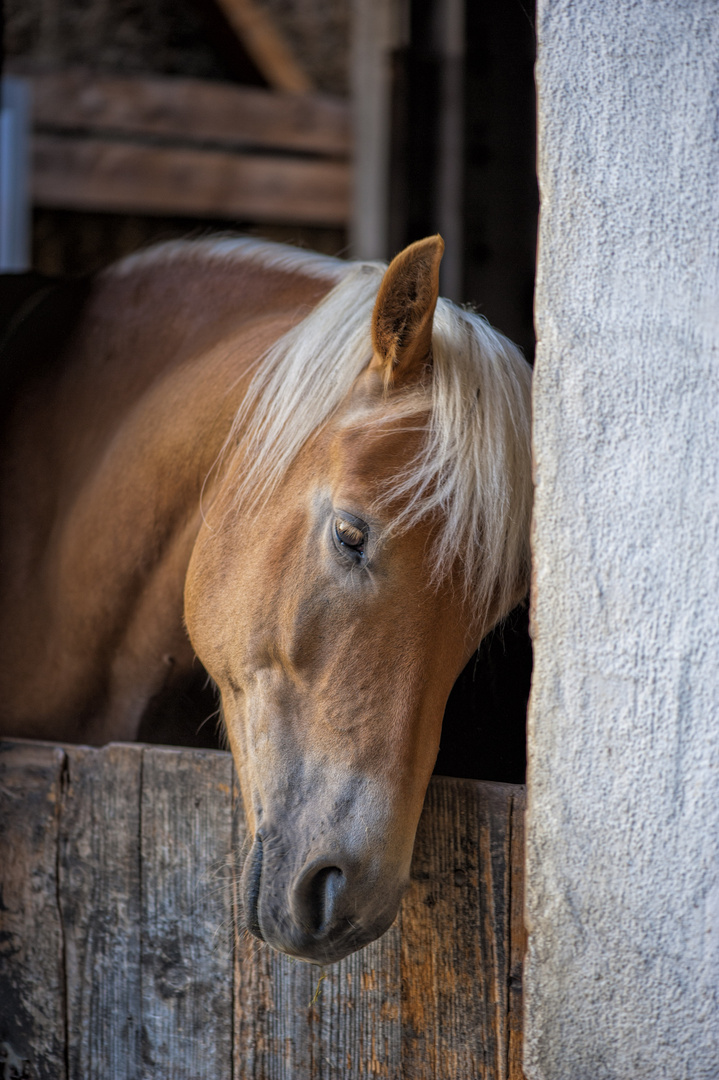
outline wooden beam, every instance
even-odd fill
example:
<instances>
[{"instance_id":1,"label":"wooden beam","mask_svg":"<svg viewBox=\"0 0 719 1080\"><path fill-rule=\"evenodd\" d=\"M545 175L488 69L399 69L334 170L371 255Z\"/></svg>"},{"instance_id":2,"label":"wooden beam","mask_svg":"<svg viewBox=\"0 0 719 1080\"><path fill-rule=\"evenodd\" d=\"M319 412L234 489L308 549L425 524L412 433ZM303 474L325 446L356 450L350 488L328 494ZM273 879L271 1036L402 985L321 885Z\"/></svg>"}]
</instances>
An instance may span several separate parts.
<instances>
[{"instance_id":1,"label":"wooden beam","mask_svg":"<svg viewBox=\"0 0 719 1080\"><path fill-rule=\"evenodd\" d=\"M267 12L262 9L255 0L217 0L218 5L249 55L271 86L277 89L298 93L305 93L314 90L312 81L293 55L290 47Z\"/></svg>"},{"instance_id":2,"label":"wooden beam","mask_svg":"<svg viewBox=\"0 0 719 1080\"><path fill-rule=\"evenodd\" d=\"M321 95L300 95L176 77L100 77L83 68L31 76L35 128L65 131L131 135L233 146L250 146L342 157L348 156L351 148L349 107L343 100Z\"/></svg>"},{"instance_id":3,"label":"wooden beam","mask_svg":"<svg viewBox=\"0 0 719 1080\"><path fill-rule=\"evenodd\" d=\"M508 1009L506 1022L507 1044L507 1080L524 1080L523 1063L523 998L522 985L524 958L527 950L527 934L524 918L524 884L526 840L526 788L514 788L512 799L510 834L509 922L508 975L507 986Z\"/></svg>"},{"instance_id":4,"label":"wooden beam","mask_svg":"<svg viewBox=\"0 0 719 1080\"><path fill-rule=\"evenodd\" d=\"M214 151L163 148L95 139L77 139L53 135L36 135L33 140L32 194L35 205L55 208L201 217L324 226L346 226L350 210L350 168L345 162L292 159L264 155L242 156Z\"/></svg>"}]
</instances>

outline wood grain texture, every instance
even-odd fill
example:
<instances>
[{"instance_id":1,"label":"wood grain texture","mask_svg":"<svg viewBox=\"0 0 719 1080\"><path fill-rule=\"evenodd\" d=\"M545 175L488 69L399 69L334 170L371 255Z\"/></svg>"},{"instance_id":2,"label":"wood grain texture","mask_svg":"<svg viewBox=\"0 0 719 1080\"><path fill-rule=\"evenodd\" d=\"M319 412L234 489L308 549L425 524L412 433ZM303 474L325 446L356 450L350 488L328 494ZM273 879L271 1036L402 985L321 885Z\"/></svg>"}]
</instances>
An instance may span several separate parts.
<instances>
[{"instance_id":1,"label":"wood grain texture","mask_svg":"<svg viewBox=\"0 0 719 1080\"><path fill-rule=\"evenodd\" d=\"M511 825L515 787L444 778L431 781L415 845L411 887L401 909L403 1058L404 1074L420 1080L441 1076L445 1080L463 1080L468 1077L498 1080L507 1076L510 901Z\"/></svg>"},{"instance_id":2,"label":"wood grain texture","mask_svg":"<svg viewBox=\"0 0 719 1080\"><path fill-rule=\"evenodd\" d=\"M473 786L462 781L446 780L441 784L431 782L415 844L410 889L402 906L402 983L403 1065L407 1075L422 1080L441 1075L444 1079L485 1076L481 1067L487 1035L483 1006L481 962L481 941L477 931L479 900L479 833Z\"/></svg>"},{"instance_id":3,"label":"wood grain texture","mask_svg":"<svg viewBox=\"0 0 719 1080\"><path fill-rule=\"evenodd\" d=\"M509 940L510 956L508 990L508 1025L507 1074L508 1080L525 1080L522 1066L523 1048L523 1003L522 982L524 958L526 950L527 935L524 919L524 892L526 793L524 788L514 788L512 798L511 835L510 904L510 927Z\"/></svg>"},{"instance_id":4,"label":"wood grain texture","mask_svg":"<svg viewBox=\"0 0 719 1080\"><path fill-rule=\"evenodd\" d=\"M0 743L0 1065L5 1076L30 1076L35 1080L67 1080L63 930L59 911L57 869L59 815L65 755L61 748Z\"/></svg>"},{"instance_id":5,"label":"wood grain texture","mask_svg":"<svg viewBox=\"0 0 719 1080\"><path fill-rule=\"evenodd\" d=\"M351 148L349 106L343 100L322 95L286 93L178 77L107 77L82 68L31 75L34 127L47 132L99 133L149 137L183 143L219 144L225 146L248 146L348 158Z\"/></svg>"},{"instance_id":6,"label":"wood grain texture","mask_svg":"<svg viewBox=\"0 0 719 1080\"><path fill-rule=\"evenodd\" d=\"M432 779L417 837L410 888L393 927L379 941L327 969L282 957L237 928L238 876L246 833L237 779L228 753L118 745L101 749L6 743L0 758L0 797L3 813L0 852L1 909L0 1038L20 1075L27 1060L33 1077L201 1080L351 1080L373 1076L393 1080L521 1080L521 1003L524 793L522 788L443 778Z\"/></svg>"},{"instance_id":7,"label":"wood grain texture","mask_svg":"<svg viewBox=\"0 0 719 1080\"><path fill-rule=\"evenodd\" d=\"M66 945L67 1009L69 1073L70 1080L130 1080L137 1075L142 1024L141 1007L140 787L142 755L132 746L111 745L100 750L77 747L66 747L67 768L61 808L59 858L60 902Z\"/></svg>"},{"instance_id":8,"label":"wood grain texture","mask_svg":"<svg viewBox=\"0 0 719 1080\"><path fill-rule=\"evenodd\" d=\"M143 1075L149 1078L183 1080L230 1076L232 1067L232 993L233 983L230 878L232 831L231 799L232 763L230 756L217 751L143 750L141 820L142 894L142 1047Z\"/></svg>"},{"instance_id":9,"label":"wood grain texture","mask_svg":"<svg viewBox=\"0 0 719 1080\"><path fill-rule=\"evenodd\" d=\"M343 226L349 218L349 165L340 161L291 159L258 155L248 156L213 151L143 146L98 139L79 139L50 135L35 135L32 142L32 199L36 205L55 208L155 214L170 214L283 223Z\"/></svg>"},{"instance_id":10,"label":"wood grain texture","mask_svg":"<svg viewBox=\"0 0 719 1080\"><path fill-rule=\"evenodd\" d=\"M270 84L279 89L301 93L313 90L313 82L293 55L291 49L269 14L254 0L216 0L247 52Z\"/></svg>"}]
</instances>

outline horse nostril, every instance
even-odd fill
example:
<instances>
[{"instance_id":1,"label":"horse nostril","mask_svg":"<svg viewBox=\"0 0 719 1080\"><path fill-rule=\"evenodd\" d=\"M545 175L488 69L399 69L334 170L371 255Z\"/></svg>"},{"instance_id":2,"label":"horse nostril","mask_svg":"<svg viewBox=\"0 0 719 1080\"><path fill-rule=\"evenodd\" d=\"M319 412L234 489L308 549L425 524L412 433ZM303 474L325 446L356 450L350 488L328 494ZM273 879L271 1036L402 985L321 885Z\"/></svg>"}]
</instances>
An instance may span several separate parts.
<instances>
[{"instance_id":1,"label":"horse nostril","mask_svg":"<svg viewBox=\"0 0 719 1080\"><path fill-rule=\"evenodd\" d=\"M310 875L306 876L301 888L301 911L306 928L313 933L321 933L331 926L334 920L336 905L345 884L345 877L342 870L335 866L325 866Z\"/></svg>"}]
</instances>

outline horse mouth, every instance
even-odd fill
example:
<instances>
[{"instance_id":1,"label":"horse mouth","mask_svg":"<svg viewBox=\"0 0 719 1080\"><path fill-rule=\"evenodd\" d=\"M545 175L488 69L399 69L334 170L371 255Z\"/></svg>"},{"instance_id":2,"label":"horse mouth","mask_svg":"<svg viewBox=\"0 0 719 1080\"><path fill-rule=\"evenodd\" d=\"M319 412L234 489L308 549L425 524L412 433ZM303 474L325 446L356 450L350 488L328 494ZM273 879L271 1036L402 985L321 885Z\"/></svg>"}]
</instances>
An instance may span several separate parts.
<instances>
[{"instance_id":1,"label":"horse mouth","mask_svg":"<svg viewBox=\"0 0 719 1080\"><path fill-rule=\"evenodd\" d=\"M261 941L265 940L260 928L258 909L262 871L263 853L262 839L256 836L254 842L246 860L243 875L244 912L246 928L257 938Z\"/></svg>"}]
</instances>

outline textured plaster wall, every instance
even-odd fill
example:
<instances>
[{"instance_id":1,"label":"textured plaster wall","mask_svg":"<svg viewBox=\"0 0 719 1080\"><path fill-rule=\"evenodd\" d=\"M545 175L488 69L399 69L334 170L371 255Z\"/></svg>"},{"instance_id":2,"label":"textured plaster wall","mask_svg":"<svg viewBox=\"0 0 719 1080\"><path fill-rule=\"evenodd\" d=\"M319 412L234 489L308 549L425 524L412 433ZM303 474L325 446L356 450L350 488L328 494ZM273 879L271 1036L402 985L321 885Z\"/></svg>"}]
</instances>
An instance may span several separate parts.
<instances>
[{"instance_id":1,"label":"textured plaster wall","mask_svg":"<svg viewBox=\"0 0 719 1080\"><path fill-rule=\"evenodd\" d=\"M530 712L530 744L525 1067L529 1080L684 1080L718 1080L719 1067L719 4L714 0L540 0L538 14L539 166L541 213L536 313L538 344L535 390L536 494L534 608L535 668Z\"/></svg>"}]
</instances>

